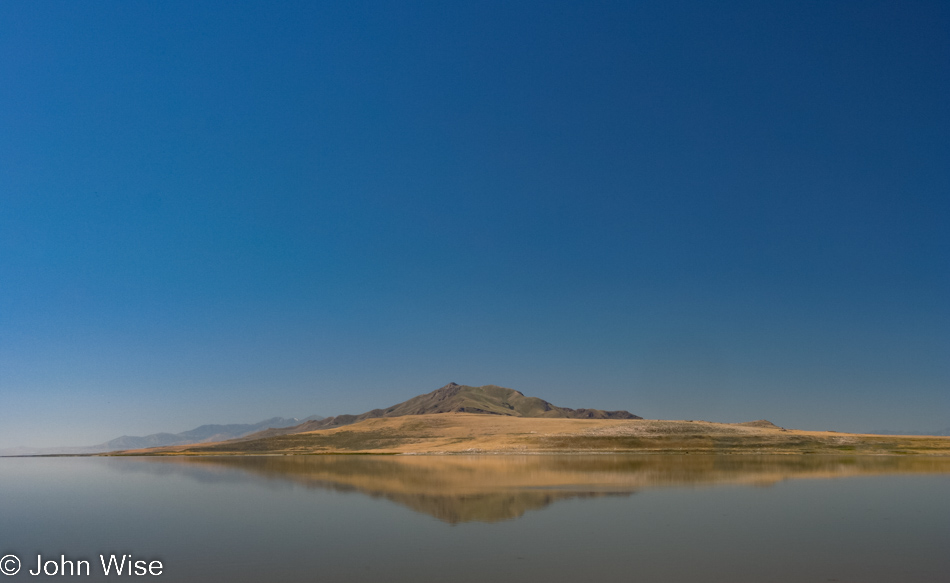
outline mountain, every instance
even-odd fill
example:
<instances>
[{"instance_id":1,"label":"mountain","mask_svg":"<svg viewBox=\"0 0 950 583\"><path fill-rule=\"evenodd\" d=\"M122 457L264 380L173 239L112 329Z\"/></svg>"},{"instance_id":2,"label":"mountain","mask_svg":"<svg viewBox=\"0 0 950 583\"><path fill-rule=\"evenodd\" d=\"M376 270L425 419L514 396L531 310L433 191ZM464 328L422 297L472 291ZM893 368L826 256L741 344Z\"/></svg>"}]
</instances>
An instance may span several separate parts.
<instances>
[{"instance_id":1,"label":"mountain","mask_svg":"<svg viewBox=\"0 0 950 583\"><path fill-rule=\"evenodd\" d=\"M142 436L122 436L100 444L91 446L39 448L20 447L0 450L0 455L73 455L99 453L121 450L221 441L239 438L257 432L271 428L281 428L298 425L302 422L312 422L325 419L315 415L304 419L276 417L252 424L203 425L181 433L159 433Z\"/></svg>"},{"instance_id":2,"label":"mountain","mask_svg":"<svg viewBox=\"0 0 950 583\"><path fill-rule=\"evenodd\" d=\"M302 422L314 422L324 419L319 416L312 416L305 419L276 417L253 424L203 425L191 430L175 434L163 433L151 434L143 437L131 436L123 436L93 447L102 447L106 451L133 449L228 440L243 437L250 434L271 428L281 428L298 425Z\"/></svg>"},{"instance_id":3,"label":"mountain","mask_svg":"<svg viewBox=\"0 0 950 583\"><path fill-rule=\"evenodd\" d=\"M519 391L494 385L487 385L478 387L459 385L454 382L432 392L418 396L384 409L375 409L359 415L341 415L318 420L313 420L291 427L270 429L244 437L250 439L299 433L348 425L368 419L444 413L469 413L536 418L611 419L643 419L626 411L606 411L594 409L574 409L558 407L539 398L526 396Z\"/></svg>"}]
</instances>

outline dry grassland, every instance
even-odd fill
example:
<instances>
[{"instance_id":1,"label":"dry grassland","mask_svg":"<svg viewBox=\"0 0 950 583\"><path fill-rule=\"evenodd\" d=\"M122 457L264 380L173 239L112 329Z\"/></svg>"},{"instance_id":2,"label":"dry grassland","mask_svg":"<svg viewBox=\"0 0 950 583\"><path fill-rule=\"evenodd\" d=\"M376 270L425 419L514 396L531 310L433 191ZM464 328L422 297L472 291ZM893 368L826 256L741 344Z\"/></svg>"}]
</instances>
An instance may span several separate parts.
<instances>
[{"instance_id":1,"label":"dry grassland","mask_svg":"<svg viewBox=\"0 0 950 583\"><path fill-rule=\"evenodd\" d=\"M461 413L444 413L373 419L337 428L257 439L129 451L131 455L248 454L321 454L362 453L373 454L572 453L632 453L873 454L901 455L912 454L950 455L950 437L926 436L890 436L792 430L770 427L691 421L527 418Z\"/></svg>"}]
</instances>

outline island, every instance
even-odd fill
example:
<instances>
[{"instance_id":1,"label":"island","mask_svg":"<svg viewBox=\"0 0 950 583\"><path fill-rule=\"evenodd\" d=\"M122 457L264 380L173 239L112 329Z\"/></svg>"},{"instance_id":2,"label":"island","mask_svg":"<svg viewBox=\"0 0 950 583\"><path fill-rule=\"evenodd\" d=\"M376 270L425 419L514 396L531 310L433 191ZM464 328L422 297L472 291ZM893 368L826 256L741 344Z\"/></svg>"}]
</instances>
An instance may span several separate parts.
<instances>
[{"instance_id":1,"label":"island","mask_svg":"<svg viewBox=\"0 0 950 583\"><path fill-rule=\"evenodd\" d=\"M491 385L474 387L451 383L441 388L384 409L375 409L359 415L344 415L307 421L290 427L271 428L236 439L216 442L120 451L103 455L191 456L204 455L436 454L752 454L924 455L950 455L950 436L880 435L785 429L765 420L736 423L720 423L697 420L649 420L625 411L563 408L512 389Z\"/></svg>"}]
</instances>

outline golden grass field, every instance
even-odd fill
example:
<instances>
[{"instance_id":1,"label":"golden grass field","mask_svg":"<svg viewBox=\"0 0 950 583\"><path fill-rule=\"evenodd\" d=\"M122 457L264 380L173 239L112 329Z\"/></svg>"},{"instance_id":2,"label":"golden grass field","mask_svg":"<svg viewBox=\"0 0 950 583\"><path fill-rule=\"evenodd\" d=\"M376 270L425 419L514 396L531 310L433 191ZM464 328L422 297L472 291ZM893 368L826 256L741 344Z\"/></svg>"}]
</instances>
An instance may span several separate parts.
<instances>
[{"instance_id":1,"label":"golden grass field","mask_svg":"<svg viewBox=\"0 0 950 583\"><path fill-rule=\"evenodd\" d=\"M690 453L803 454L950 455L950 436L891 436L815 431L788 430L764 424L728 424L697 421L534 418L462 413L441 413L370 419L338 428L267 437L121 452L128 455L161 455L322 454L460 454L491 453L516 454L553 453Z\"/></svg>"}]
</instances>

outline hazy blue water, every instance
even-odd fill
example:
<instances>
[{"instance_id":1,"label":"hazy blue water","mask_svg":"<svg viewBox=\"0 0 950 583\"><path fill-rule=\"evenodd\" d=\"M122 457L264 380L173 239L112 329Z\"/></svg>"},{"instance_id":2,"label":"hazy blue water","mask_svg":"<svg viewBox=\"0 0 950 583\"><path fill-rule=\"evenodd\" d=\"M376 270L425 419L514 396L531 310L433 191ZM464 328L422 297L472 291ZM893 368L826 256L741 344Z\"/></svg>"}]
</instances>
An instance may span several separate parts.
<instances>
[{"instance_id":1,"label":"hazy blue water","mask_svg":"<svg viewBox=\"0 0 950 583\"><path fill-rule=\"evenodd\" d=\"M531 458L429 458L421 461L386 458L261 458L178 460L111 458L0 458L0 555L18 554L24 569L9 581L50 579L26 574L36 563L36 556L92 559L94 576L74 579L97 581L99 553L130 553L137 558L163 560L165 571L161 577L134 577L167 581L472 581L827 582L944 582L950 580L950 478L948 462L880 461L880 467L843 460L808 462L746 458L602 456L591 461L575 457L539 456ZM515 482L534 479L544 483L535 488L502 484L509 471ZM550 484L558 475L569 475L564 484Z\"/></svg>"}]
</instances>

